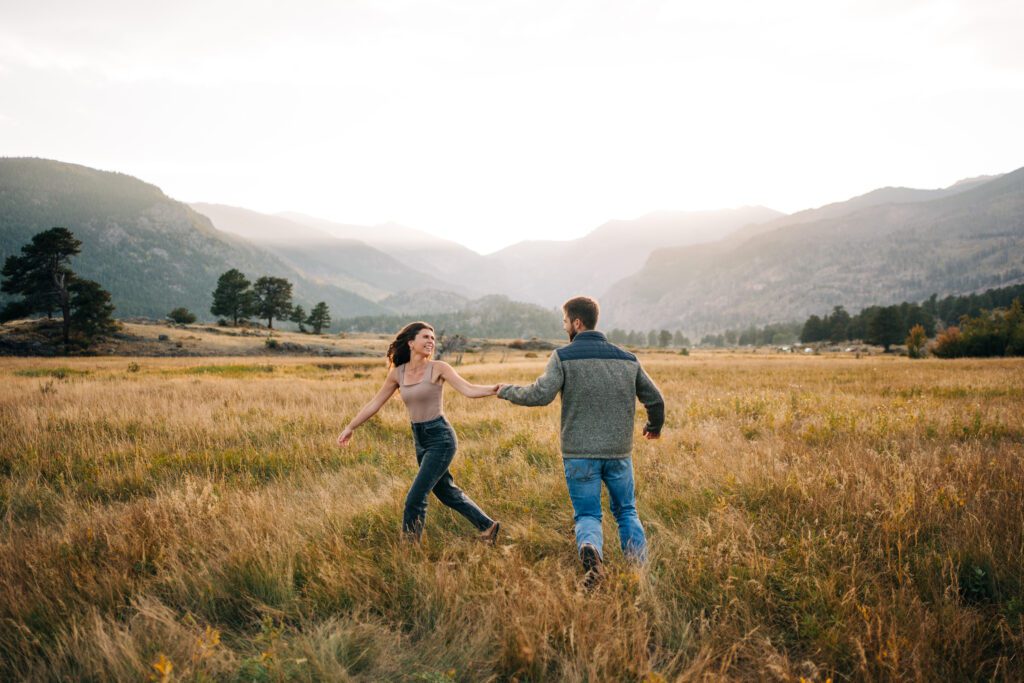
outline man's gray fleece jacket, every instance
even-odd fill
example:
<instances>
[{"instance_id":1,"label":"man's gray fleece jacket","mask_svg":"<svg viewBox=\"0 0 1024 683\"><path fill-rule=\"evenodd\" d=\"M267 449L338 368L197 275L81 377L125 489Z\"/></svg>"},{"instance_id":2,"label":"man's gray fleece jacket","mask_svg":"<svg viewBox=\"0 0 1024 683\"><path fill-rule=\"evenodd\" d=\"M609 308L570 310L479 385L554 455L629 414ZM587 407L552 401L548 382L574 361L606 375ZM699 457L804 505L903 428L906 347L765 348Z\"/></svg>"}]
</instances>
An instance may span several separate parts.
<instances>
[{"instance_id":1,"label":"man's gray fleece jacket","mask_svg":"<svg viewBox=\"0 0 1024 683\"><path fill-rule=\"evenodd\" d=\"M570 344L555 351L551 356L544 374L530 386L506 386L498 393L499 397L519 405L530 406L548 405L561 391L561 446L564 458L616 459L630 457L632 452L636 398L645 406L648 418L646 431L659 434L664 422L664 402L660 391L641 366L636 356L608 342L604 334L596 331L585 331L577 334Z\"/></svg>"}]
</instances>

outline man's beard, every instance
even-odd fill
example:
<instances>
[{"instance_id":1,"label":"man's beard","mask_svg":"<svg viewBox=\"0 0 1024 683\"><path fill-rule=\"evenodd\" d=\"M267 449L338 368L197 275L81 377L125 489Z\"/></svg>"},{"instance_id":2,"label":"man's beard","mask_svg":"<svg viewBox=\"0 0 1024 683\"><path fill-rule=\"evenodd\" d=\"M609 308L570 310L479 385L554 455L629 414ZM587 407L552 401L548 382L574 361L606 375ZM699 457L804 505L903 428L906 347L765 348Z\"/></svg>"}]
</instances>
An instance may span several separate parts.
<instances>
[{"instance_id":1,"label":"man's beard","mask_svg":"<svg viewBox=\"0 0 1024 683\"><path fill-rule=\"evenodd\" d=\"M575 329L571 329L568 331L569 341L572 342L577 334L577 332Z\"/></svg>"}]
</instances>

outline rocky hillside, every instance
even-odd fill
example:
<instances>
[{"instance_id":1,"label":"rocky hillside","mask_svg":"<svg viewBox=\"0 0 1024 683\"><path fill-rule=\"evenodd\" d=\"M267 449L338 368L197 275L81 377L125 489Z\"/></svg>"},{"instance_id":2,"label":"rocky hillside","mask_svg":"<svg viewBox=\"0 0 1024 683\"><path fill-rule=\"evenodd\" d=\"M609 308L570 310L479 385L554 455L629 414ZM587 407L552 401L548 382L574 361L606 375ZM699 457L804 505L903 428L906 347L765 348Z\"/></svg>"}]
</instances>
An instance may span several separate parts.
<instances>
[{"instance_id":1,"label":"rocky hillside","mask_svg":"<svg viewBox=\"0 0 1024 683\"><path fill-rule=\"evenodd\" d=\"M758 235L738 235L718 243L656 251L641 271L617 283L603 301L607 324L644 329L657 326L682 329L692 336L729 327L797 319L841 305L852 311L868 305L924 300L934 292L941 296L1012 283L1024 278L1024 173L1023 169L1002 176L959 184L944 192L899 193L900 202L881 201L885 195L857 198L848 203L794 215L762 227Z\"/></svg>"},{"instance_id":2,"label":"rocky hillside","mask_svg":"<svg viewBox=\"0 0 1024 683\"><path fill-rule=\"evenodd\" d=\"M324 299L335 316L381 313L385 310L367 299L342 288L307 278L276 256L240 238L215 229L210 220L183 203L170 199L158 188L130 176L49 160L17 158L0 159L0 260L17 253L37 233L55 226L68 227L82 243L82 253L73 259L72 268L82 276L96 280L111 292L118 316L134 315L161 317L173 308L183 305L207 320L218 275L231 268L238 268L253 278L263 275L283 276L293 282L296 302L308 305Z\"/></svg>"}]
</instances>

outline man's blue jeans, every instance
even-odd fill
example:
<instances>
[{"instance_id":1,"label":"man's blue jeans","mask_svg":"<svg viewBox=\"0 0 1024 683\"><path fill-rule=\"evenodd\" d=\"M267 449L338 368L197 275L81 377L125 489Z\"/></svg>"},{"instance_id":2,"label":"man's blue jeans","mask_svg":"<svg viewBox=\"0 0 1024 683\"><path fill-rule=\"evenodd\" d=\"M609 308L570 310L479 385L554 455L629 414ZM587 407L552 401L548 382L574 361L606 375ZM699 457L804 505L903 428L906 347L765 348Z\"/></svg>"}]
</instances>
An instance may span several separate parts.
<instances>
[{"instance_id":1,"label":"man's blue jeans","mask_svg":"<svg viewBox=\"0 0 1024 683\"><path fill-rule=\"evenodd\" d=\"M593 545L603 559L601 488L602 480L609 490L611 510L616 519L622 549L627 558L637 562L646 561L646 538L637 513L635 500L632 458L613 459L568 458L563 460L569 494L574 508L575 532L578 551L585 544Z\"/></svg>"}]
</instances>

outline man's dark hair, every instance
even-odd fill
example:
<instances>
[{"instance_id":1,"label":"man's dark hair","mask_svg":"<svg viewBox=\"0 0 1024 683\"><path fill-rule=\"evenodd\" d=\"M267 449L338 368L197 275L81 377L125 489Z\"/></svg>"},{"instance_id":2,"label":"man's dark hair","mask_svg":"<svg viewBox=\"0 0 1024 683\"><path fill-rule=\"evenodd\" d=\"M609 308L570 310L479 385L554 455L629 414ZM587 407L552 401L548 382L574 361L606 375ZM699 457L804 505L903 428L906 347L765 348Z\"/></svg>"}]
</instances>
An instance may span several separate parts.
<instances>
[{"instance_id":1,"label":"man's dark hair","mask_svg":"<svg viewBox=\"0 0 1024 683\"><path fill-rule=\"evenodd\" d=\"M588 330L595 330L599 315L599 307L597 301L589 297L581 296L572 298L567 301L563 304L563 311L570 322L577 319L580 320L584 327Z\"/></svg>"}]
</instances>

